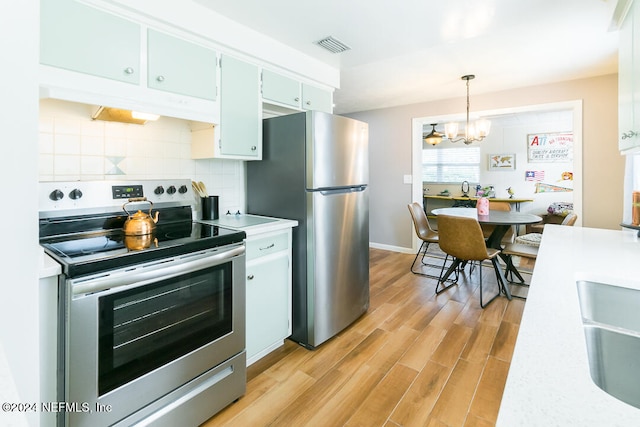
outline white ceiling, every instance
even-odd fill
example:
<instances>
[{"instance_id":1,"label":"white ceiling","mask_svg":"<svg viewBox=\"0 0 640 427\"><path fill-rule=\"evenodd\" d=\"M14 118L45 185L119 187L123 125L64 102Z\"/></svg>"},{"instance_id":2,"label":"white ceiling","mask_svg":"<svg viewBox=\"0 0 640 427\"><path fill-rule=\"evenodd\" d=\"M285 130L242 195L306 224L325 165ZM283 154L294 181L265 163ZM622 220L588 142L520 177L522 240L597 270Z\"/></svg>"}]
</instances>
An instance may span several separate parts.
<instances>
[{"instance_id":1,"label":"white ceiling","mask_svg":"<svg viewBox=\"0 0 640 427\"><path fill-rule=\"evenodd\" d=\"M471 95L507 89L617 73L618 32L610 30L617 0L397 0L323 0L318 2L299 0L194 0L218 13L315 58L340 69L341 87L334 94L335 113L344 113L465 96L465 83L459 78L467 73L477 75L470 83ZM333 54L316 45L317 41L330 35L352 47L348 52Z\"/></svg>"}]
</instances>

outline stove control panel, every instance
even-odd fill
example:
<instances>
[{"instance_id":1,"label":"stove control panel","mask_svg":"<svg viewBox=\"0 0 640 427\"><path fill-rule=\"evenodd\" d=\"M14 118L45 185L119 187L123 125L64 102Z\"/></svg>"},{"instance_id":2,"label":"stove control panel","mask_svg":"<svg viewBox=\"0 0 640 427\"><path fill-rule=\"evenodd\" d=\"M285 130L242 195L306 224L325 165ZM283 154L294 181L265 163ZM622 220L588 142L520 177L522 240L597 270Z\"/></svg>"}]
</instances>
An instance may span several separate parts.
<instances>
[{"instance_id":1,"label":"stove control panel","mask_svg":"<svg viewBox=\"0 0 640 427\"><path fill-rule=\"evenodd\" d=\"M113 185L112 188L112 194L114 199L127 199L135 197L144 197L143 190L143 185Z\"/></svg>"},{"instance_id":2,"label":"stove control panel","mask_svg":"<svg viewBox=\"0 0 640 427\"><path fill-rule=\"evenodd\" d=\"M176 179L172 180L146 180L124 181L75 181L39 182L39 209L41 217L54 217L63 212L68 215L70 211L85 211L107 212L121 209L123 204L130 198L145 197L155 205L160 204L179 206L191 205L195 210L195 196L189 179Z\"/></svg>"}]
</instances>

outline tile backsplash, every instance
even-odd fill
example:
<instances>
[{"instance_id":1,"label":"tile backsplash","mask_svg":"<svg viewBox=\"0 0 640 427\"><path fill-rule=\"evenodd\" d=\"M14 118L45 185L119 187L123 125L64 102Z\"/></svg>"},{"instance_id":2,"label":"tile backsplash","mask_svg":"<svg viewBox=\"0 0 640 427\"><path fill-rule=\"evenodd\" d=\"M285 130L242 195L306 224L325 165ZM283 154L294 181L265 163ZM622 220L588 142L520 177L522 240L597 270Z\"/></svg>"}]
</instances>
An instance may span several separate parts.
<instances>
[{"instance_id":1,"label":"tile backsplash","mask_svg":"<svg viewBox=\"0 0 640 427\"><path fill-rule=\"evenodd\" d=\"M158 179L186 178L204 182L210 195L220 195L220 212L245 210L244 162L237 160L208 159L200 160L191 160L191 127L189 121L162 116L158 121L140 125L92 120L91 116L99 107L84 104L48 99L42 99L40 103L39 132L39 181Z\"/></svg>"}]
</instances>

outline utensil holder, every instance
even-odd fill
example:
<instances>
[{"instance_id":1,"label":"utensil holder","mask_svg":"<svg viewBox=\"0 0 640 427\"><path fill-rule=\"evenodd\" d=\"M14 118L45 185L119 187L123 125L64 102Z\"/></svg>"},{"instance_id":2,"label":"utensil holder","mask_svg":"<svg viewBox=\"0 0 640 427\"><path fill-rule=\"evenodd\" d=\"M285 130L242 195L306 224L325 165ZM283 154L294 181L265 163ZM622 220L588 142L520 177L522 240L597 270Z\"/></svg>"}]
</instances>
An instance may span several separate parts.
<instances>
[{"instance_id":1,"label":"utensil holder","mask_svg":"<svg viewBox=\"0 0 640 427\"><path fill-rule=\"evenodd\" d=\"M215 220L219 219L219 196L209 196L201 198L201 210L202 220Z\"/></svg>"}]
</instances>

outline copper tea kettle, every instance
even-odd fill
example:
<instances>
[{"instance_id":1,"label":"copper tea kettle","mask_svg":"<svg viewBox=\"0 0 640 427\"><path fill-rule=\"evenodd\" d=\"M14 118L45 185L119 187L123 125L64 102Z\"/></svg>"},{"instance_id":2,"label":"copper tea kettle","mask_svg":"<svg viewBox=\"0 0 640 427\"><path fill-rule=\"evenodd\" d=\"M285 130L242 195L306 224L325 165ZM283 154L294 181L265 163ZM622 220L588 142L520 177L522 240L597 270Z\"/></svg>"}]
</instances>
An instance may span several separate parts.
<instances>
[{"instance_id":1,"label":"copper tea kettle","mask_svg":"<svg viewBox=\"0 0 640 427\"><path fill-rule=\"evenodd\" d=\"M123 240L126 248L130 250L137 251L146 249L151 247L152 242L157 249L158 245L158 241L157 237L154 237L152 232L151 234L137 235L125 235Z\"/></svg>"},{"instance_id":2,"label":"copper tea kettle","mask_svg":"<svg viewBox=\"0 0 640 427\"><path fill-rule=\"evenodd\" d=\"M123 229L125 236L136 236L147 235L153 233L156 224L158 220L159 212L155 211L155 216L152 216L152 211L153 203L145 197L141 197L139 198L130 198L123 206L123 210L127 213L128 217L124 224ZM149 213L145 213L139 210L133 215L125 208L130 203L134 203L136 202L147 202L150 204Z\"/></svg>"}]
</instances>

